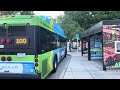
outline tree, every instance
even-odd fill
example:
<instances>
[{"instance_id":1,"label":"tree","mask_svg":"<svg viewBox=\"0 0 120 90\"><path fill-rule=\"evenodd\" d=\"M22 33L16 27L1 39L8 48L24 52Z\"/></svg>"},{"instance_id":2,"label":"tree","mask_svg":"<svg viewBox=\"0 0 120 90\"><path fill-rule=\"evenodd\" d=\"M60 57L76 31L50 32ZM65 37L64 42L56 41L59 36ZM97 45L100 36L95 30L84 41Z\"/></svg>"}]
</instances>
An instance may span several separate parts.
<instances>
[{"instance_id":1,"label":"tree","mask_svg":"<svg viewBox=\"0 0 120 90\"><path fill-rule=\"evenodd\" d=\"M0 15L34 15L33 11L0 11Z\"/></svg>"},{"instance_id":2,"label":"tree","mask_svg":"<svg viewBox=\"0 0 120 90\"><path fill-rule=\"evenodd\" d=\"M57 21L63 29L64 30L67 37L70 38L74 37L76 33L80 33L85 30L86 30L95 24L101 21L102 20L113 20L120 19L120 11L65 11L64 13L64 17L59 16L57 19Z\"/></svg>"},{"instance_id":3,"label":"tree","mask_svg":"<svg viewBox=\"0 0 120 90\"><path fill-rule=\"evenodd\" d=\"M18 13L18 11L0 11L0 15L14 15Z\"/></svg>"},{"instance_id":4,"label":"tree","mask_svg":"<svg viewBox=\"0 0 120 90\"><path fill-rule=\"evenodd\" d=\"M111 20L120 19L120 11L65 11L65 14L70 16L72 19L73 20L79 23L79 25L83 28L85 28L85 30L89 28L95 24L102 20Z\"/></svg>"},{"instance_id":5,"label":"tree","mask_svg":"<svg viewBox=\"0 0 120 90\"><path fill-rule=\"evenodd\" d=\"M58 23L61 24L63 20L63 16L59 15L61 16L59 16L54 20Z\"/></svg>"},{"instance_id":6,"label":"tree","mask_svg":"<svg viewBox=\"0 0 120 90\"><path fill-rule=\"evenodd\" d=\"M20 15L34 15L33 11L20 11Z\"/></svg>"},{"instance_id":7,"label":"tree","mask_svg":"<svg viewBox=\"0 0 120 90\"><path fill-rule=\"evenodd\" d=\"M77 22L72 20L72 18L68 15L63 16L65 17L59 16L57 18L57 23L61 26L65 33L68 39L73 39L71 38L75 37L76 34L78 33L78 35L81 31L85 30L84 29L80 27L80 26Z\"/></svg>"}]
</instances>

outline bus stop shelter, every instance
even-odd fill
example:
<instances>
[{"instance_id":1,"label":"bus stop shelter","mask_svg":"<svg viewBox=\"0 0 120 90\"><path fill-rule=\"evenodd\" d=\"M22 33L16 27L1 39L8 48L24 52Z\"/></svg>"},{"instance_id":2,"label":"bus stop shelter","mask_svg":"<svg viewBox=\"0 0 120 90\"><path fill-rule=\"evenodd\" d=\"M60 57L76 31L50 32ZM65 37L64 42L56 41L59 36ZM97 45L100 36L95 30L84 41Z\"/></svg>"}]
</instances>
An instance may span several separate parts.
<instances>
[{"instance_id":1,"label":"bus stop shelter","mask_svg":"<svg viewBox=\"0 0 120 90\"><path fill-rule=\"evenodd\" d=\"M86 54L87 51L88 56L88 60L102 60L103 62L103 70L106 70L107 67L113 67L117 68L120 67L120 20L103 20L86 30L82 33L81 34L81 51L82 55Z\"/></svg>"}]
</instances>

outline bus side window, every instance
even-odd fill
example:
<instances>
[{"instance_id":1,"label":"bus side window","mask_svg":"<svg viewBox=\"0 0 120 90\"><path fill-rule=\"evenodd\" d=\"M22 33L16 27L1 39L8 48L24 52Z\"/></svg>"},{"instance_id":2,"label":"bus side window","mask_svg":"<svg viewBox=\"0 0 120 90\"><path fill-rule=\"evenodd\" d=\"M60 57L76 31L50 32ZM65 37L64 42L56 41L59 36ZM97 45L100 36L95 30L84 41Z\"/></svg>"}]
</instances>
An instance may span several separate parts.
<instances>
[{"instance_id":1,"label":"bus side window","mask_svg":"<svg viewBox=\"0 0 120 90\"><path fill-rule=\"evenodd\" d=\"M57 40L55 38L55 34L50 32L49 35L50 35L49 40L49 45L51 50L58 48L57 47Z\"/></svg>"},{"instance_id":2,"label":"bus side window","mask_svg":"<svg viewBox=\"0 0 120 90\"><path fill-rule=\"evenodd\" d=\"M51 50L50 41L50 37L47 37L47 51L50 51Z\"/></svg>"},{"instance_id":3,"label":"bus side window","mask_svg":"<svg viewBox=\"0 0 120 90\"><path fill-rule=\"evenodd\" d=\"M47 42L47 48L46 46L47 51L51 51L52 49L50 44L51 40L51 32L49 31L46 32Z\"/></svg>"},{"instance_id":4,"label":"bus side window","mask_svg":"<svg viewBox=\"0 0 120 90\"><path fill-rule=\"evenodd\" d=\"M47 51L47 35L46 30L42 28L40 34L41 36L40 37L41 49L40 48L41 52L42 53L48 52Z\"/></svg>"}]
</instances>

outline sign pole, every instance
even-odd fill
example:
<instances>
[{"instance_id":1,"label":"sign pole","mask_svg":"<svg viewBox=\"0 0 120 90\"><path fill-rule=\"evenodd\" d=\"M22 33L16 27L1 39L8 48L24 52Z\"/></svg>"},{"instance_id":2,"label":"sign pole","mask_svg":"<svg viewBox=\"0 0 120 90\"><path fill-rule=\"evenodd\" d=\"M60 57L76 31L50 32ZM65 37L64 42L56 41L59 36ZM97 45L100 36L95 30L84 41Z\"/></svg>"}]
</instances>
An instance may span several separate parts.
<instances>
[{"instance_id":1,"label":"sign pole","mask_svg":"<svg viewBox=\"0 0 120 90\"><path fill-rule=\"evenodd\" d=\"M78 46L79 48L78 41L79 37L80 38L79 34L76 34L77 44L77 53L78 51Z\"/></svg>"}]
</instances>

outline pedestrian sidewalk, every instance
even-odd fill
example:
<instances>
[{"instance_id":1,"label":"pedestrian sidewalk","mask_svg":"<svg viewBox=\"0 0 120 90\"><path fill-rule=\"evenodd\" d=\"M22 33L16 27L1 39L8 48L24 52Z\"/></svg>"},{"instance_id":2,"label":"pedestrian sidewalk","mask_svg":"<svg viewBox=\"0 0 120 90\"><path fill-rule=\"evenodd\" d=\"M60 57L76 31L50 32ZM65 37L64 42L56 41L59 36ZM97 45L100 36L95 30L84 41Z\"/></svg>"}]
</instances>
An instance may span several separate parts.
<instances>
[{"instance_id":1,"label":"pedestrian sidewalk","mask_svg":"<svg viewBox=\"0 0 120 90\"><path fill-rule=\"evenodd\" d=\"M65 73L63 79L120 79L120 70L116 71L117 70L111 70L103 71L102 66L102 61L100 60L96 60L88 61L88 60L87 56L81 56L81 52L79 51L78 53L76 50L72 50L72 52L69 52L68 50L68 54L72 56L72 57L69 63Z\"/></svg>"}]
</instances>

